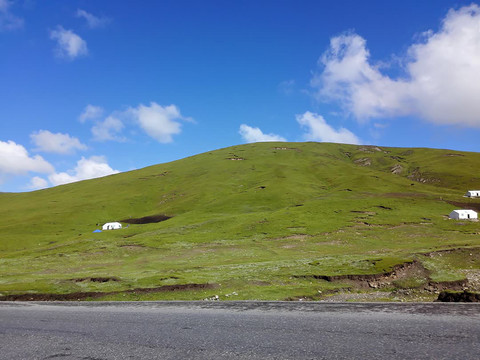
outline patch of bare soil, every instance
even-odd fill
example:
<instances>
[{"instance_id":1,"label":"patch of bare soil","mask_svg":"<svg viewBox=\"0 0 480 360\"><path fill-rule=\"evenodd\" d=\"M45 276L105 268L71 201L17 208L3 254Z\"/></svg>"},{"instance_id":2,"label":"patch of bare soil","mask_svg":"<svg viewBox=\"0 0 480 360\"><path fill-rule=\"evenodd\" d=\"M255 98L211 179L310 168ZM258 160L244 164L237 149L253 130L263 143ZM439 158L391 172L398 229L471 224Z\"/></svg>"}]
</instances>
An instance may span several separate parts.
<instances>
[{"instance_id":1,"label":"patch of bare soil","mask_svg":"<svg viewBox=\"0 0 480 360\"><path fill-rule=\"evenodd\" d=\"M480 291L480 270L478 269L473 269L471 270L464 270L463 272L465 275L467 279L469 284L469 288L478 291Z\"/></svg>"},{"instance_id":2,"label":"patch of bare soil","mask_svg":"<svg viewBox=\"0 0 480 360\"><path fill-rule=\"evenodd\" d=\"M368 211L352 210L349 212L354 213L364 214L372 216L376 215L376 212Z\"/></svg>"},{"instance_id":3,"label":"patch of bare soil","mask_svg":"<svg viewBox=\"0 0 480 360\"><path fill-rule=\"evenodd\" d=\"M147 180L153 178L159 177L163 177L167 175L168 173L166 170L165 172L158 174L150 175L143 177L138 178L141 180Z\"/></svg>"},{"instance_id":4,"label":"patch of bare soil","mask_svg":"<svg viewBox=\"0 0 480 360\"><path fill-rule=\"evenodd\" d=\"M272 149L277 150L292 150L297 152L301 152L301 150L297 148L287 147L275 147Z\"/></svg>"},{"instance_id":5,"label":"patch of bare soil","mask_svg":"<svg viewBox=\"0 0 480 360\"><path fill-rule=\"evenodd\" d=\"M426 197L426 195L424 194L418 193L407 192L403 193L384 193L383 196L385 197L400 198L419 197Z\"/></svg>"},{"instance_id":6,"label":"patch of bare soil","mask_svg":"<svg viewBox=\"0 0 480 360\"><path fill-rule=\"evenodd\" d=\"M391 271L377 274L355 275L320 276L319 278L331 282L331 281L348 280L354 283L355 287L368 288L381 288L390 285L395 281L409 277L427 274L428 271L417 261L411 261L413 262L408 262L394 266Z\"/></svg>"},{"instance_id":7,"label":"patch of bare soil","mask_svg":"<svg viewBox=\"0 0 480 360\"><path fill-rule=\"evenodd\" d=\"M398 164L394 166L390 169L390 170L392 174L397 174L397 175L401 173L402 173L403 169L402 165Z\"/></svg>"},{"instance_id":8,"label":"patch of bare soil","mask_svg":"<svg viewBox=\"0 0 480 360\"><path fill-rule=\"evenodd\" d=\"M475 211L480 212L480 201L479 203L471 202L450 201L446 201L446 202L459 208L466 209L474 210Z\"/></svg>"},{"instance_id":9,"label":"patch of bare soil","mask_svg":"<svg viewBox=\"0 0 480 360\"><path fill-rule=\"evenodd\" d=\"M391 209L393 208L389 207L383 205L379 205L375 207L386 210L393 210Z\"/></svg>"},{"instance_id":10,"label":"patch of bare soil","mask_svg":"<svg viewBox=\"0 0 480 360\"><path fill-rule=\"evenodd\" d=\"M103 283L111 281L117 282L121 280L120 279L116 277L86 277L84 278L80 278L72 279L72 281L77 282L87 282L85 281L92 282L96 282Z\"/></svg>"},{"instance_id":11,"label":"patch of bare soil","mask_svg":"<svg viewBox=\"0 0 480 360\"><path fill-rule=\"evenodd\" d=\"M446 153L448 154L444 154L444 156L451 157L461 157L465 156L465 155L457 153Z\"/></svg>"},{"instance_id":12,"label":"patch of bare soil","mask_svg":"<svg viewBox=\"0 0 480 360\"><path fill-rule=\"evenodd\" d=\"M165 285L160 287L150 288L139 288L130 290L109 292L79 292L64 294L43 294L39 293L35 294L17 294L0 296L0 301L74 301L98 298L109 295L122 294L144 294L162 292L182 291L217 288L218 284L197 284L193 283L191 284Z\"/></svg>"},{"instance_id":13,"label":"patch of bare soil","mask_svg":"<svg viewBox=\"0 0 480 360\"><path fill-rule=\"evenodd\" d=\"M438 250L430 252L424 253L422 253L423 256L432 257L438 256L442 256L444 254L458 253L462 253L462 255L467 255L471 256L475 255L476 259L480 257L480 247L475 247L471 248L455 248Z\"/></svg>"},{"instance_id":14,"label":"patch of bare soil","mask_svg":"<svg viewBox=\"0 0 480 360\"><path fill-rule=\"evenodd\" d=\"M169 219L172 217L162 214L157 214L159 215L144 216L146 217L136 218L132 218L121 220L119 221L121 222L131 224L141 224L156 223L164 221Z\"/></svg>"},{"instance_id":15,"label":"patch of bare soil","mask_svg":"<svg viewBox=\"0 0 480 360\"><path fill-rule=\"evenodd\" d=\"M125 249L134 250L145 249L146 247L147 246L136 244L125 244L124 245L120 245L118 246Z\"/></svg>"},{"instance_id":16,"label":"patch of bare soil","mask_svg":"<svg viewBox=\"0 0 480 360\"><path fill-rule=\"evenodd\" d=\"M370 145L365 145L367 146L362 146L357 148L358 151L360 151L368 153L381 152L385 152L386 154L386 151L385 151L379 147Z\"/></svg>"},{"instance_id":17,"label":"patch of bare soil","mask_svg":"<svg viewBox=\"0 0 480 360\"><path fill-rule=\"evenodd\" d=\"M354 161L354 163L360 166L370 166L371 164L372 163L370 158L362 158Z\"/></svg>"},{"instance_id":18,"label":"patch of bare soil","mask_svg":"<svg viewBox=\"0 0 480 360\"><path fill-rule=\"evenodd\" d=\"M395 287L397 282L410 279L426 279L426 283L420 283L416 286L412 285L416 288L420 288L430 292L436 292L444 290L464 290L469 286L468 279L448 282L435 282L430 279L430 272L418 261L414 260L394 266L391 271L374 274L361 274L333 275L315 275L297 276L304 278L311 278L333 282L342 282L350 285L354 288L361 289L380 289L388 287Z\"/></svg>"},{"instance_id":19,"label":"patch of bare soil","mask_svg":"<svg viewBox=\"0 0 480 360\"><path fill-rule=\"evenodd\" d=\"M267 286L271 285L271 283L266 281L258 280L254 280L249 282L251 285L258 286Z\"/></svg>"},{"instance_id":20,"label":"patch of bare soil","mask_svg":"<svg viewBox=\"0 0 480 360\"><path fill-rule=\"evenodd\" d=\"M420 168L415 168L410 175L407 176L408 179L418 182L423 183L436 183L440 182L440 180L432 177L420 171Z\"/></svg>"},{"instance_id":21,"label":"patch of bare soil","mask_svg":"<svg viewBox=\"0 0 480 360\"><path fill-rule=\"evenodd\" d=\"M304 234L294 234L292 235L286 236L272 239L275 241L280 240L300 240L302 241L308 238L314 237L312 235Z\"/></svg>"},{"instance_id":22,"label":"patch of bare soil","mask_svg":"<svg viewBox=\"0 0 480 360\"><path fill-rule=\"evenodd\" d=\"M469 283L467 279L462 279L464 280L449 281L437 282L430 281L424 288L426 290L432 292L437 292L445 290L454 290L456 291L465 290L469 287Z\"/></svg>"},{"instance_id":23,"label":"patch of bare soil","mask_svg":"<svg viewBox=\"0 0 480 360\"><path fill-rule=\"evenodd\" d=\"M356 222L355 220L355 223L361 226L374 227L381 227L384 225L373 224L369 223L369 222L357 220Z\"/></svg>"},{"instance_id":24,"label":"patch of bare soil","mask_svg":"<svg viewBox=\"0 0 480 360\"><path fill-rule=\"evenodd\" d=\"M244 158L232 153L229 153L230 157L226 158L227 160L240 161L245 160L245 158Z\"/></svg>"}]
</instances>

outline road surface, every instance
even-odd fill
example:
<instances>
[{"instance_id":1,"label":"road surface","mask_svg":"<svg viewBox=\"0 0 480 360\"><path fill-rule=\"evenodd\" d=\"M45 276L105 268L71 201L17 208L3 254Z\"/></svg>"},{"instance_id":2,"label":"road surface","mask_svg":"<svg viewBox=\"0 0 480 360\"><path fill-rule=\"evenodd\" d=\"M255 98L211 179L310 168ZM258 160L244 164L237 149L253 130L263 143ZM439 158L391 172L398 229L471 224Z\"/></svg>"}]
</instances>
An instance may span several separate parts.
<instances>
[{"instance_id":1,"label":"road surface","mask_svg":"<svg viewBox=\"0 0 480 360\"><path fill-rule=\"evenodd\" d=\"M86 360L117 359L365 359L480 359L480 304L387 304L361 303L363 304L299 302L151 302L115 303L110 302L32 303L0 302L0 359L82 359Z\"/></svg>"}]
</instances>

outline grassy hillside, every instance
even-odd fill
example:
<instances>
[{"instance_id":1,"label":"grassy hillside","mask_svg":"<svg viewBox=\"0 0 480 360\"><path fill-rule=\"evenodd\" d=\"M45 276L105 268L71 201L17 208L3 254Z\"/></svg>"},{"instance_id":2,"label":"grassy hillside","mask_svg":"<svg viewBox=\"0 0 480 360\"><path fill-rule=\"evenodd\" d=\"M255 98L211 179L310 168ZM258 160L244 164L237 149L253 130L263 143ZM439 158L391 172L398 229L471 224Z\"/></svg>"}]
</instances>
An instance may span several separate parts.
<instances>
[{"instance_id":1,"label":"grassy hillside","mask_svg":"<svg viewBox=\"0 0 480 360\"><path fill-rule=\"evenodd\" d=\"M436 290L451 287L467 287L478 291L480 259L480 223L447 220L445 215L457 207L480 208L480 200L462 198L466 190L480 187L480 154L444 150L387 148L320 143L258 143L231 147L202 154L170 163L106 177L28 193L0 194L0 294L47 293L62 294L82 292L105 293L89 295L103 299L202 299L217 295L222 299L323 299L339 293L356 293L371 292L385 298L432 299ZM121 230L92 233L105 222L134 219L153 215L168 215L170 219L158 223L132 224Z\"/></svg>"}]
</instances>

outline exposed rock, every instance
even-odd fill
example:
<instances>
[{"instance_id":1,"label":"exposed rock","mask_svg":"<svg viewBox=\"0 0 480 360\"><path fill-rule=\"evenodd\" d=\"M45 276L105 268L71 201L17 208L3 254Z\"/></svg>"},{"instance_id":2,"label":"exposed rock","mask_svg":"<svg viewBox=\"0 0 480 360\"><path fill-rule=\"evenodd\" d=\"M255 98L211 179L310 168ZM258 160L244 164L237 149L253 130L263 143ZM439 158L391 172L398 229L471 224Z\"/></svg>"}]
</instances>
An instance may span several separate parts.
<instances>
[{"instance_id":1,"label":"exposed rock","mask_svg":"<svg viewBox=\"0 0 480 360\"><path fill-rule=\"evenodd\" d=\"M401 173L402 173L403 169L402 165L398 164L394 166L390 169L390 170L392 174L397 174L397 175Z\"/></svg>"},{"instance_id":2,"label":"exposed rock","mask_svg":"<svg viewBox=\"0 0 480 360\"><path fill-rule=\"evenodd\" d=\"M421 173L419 168L418 167L414 169L408 177L411 180L416 181L422 183L433 183L438 182L441 180L433 178L425 174Z\"/></svg>"},{"instance_id":3,"label":"exposed rock","mask_svg":"<svg viewBox=\"0 0 480 360\"><path fill-rule=\"evenodd\" d=\"M362 159L358 159L353 162L356 164L362 166L370 166L371 164L371 159L369 158L360 158Z\"/></svg>"},{"instance_id":4,"label":"exposed rock","mask_svg":"<svg viewBox=\"0 0 480 360\"><path fill-rule=\"evenodd\" d=\"M368 153L381 152L386 152L380 148L376 146L370 146L366 145L368 146L362 146L356 149L359 151L360 151Z\"/></svg>"}]
</instances>

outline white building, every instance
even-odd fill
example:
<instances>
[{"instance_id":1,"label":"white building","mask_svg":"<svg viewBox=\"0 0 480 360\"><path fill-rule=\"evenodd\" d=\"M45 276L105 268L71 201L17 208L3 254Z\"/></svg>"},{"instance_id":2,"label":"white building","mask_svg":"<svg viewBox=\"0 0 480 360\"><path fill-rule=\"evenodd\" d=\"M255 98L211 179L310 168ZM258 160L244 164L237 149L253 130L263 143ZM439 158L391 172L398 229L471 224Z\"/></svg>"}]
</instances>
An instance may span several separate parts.
<instances>
[{"instance_id":1,"label":"white building","mask_svg":"<svg viewBox=\"0 0 480 360\"><path fill-rule=\"evenodd\" d=\"M467 191L467 192L465 196L470 197L480 197L480 190L471 190Z\"/></svg>"},{"instance_id":2,"label":"white building","mask_svg":"<svg viewBox=\"0 0 480 360\"><path fill-rule=\"evenodd\" d=\"M121 229L122 227L121 223L117 222L107 222L109 223L105 223L102 227L102 230L110 230Z\"/></svg>"},{"instance_id":3,"label":"white building","mask_svg":"<svg viewBox=\"0 0 480 360\"><path fill-rule=\"evenodd\" d=\"M477 212L476 212L472 210L454 210L449 214L449 218L454 219L460 220L467 219L477 219L478 217Z\"/></svg>"}]
</instances>

